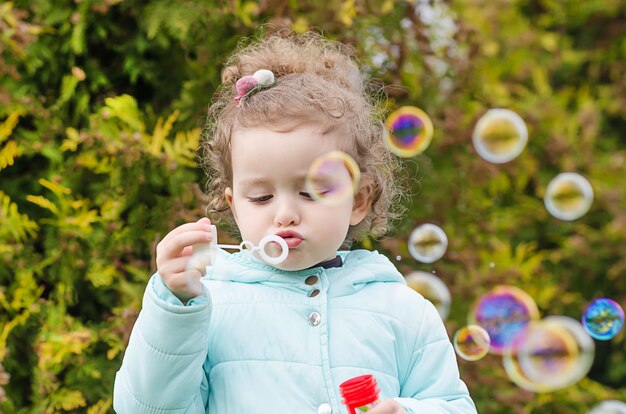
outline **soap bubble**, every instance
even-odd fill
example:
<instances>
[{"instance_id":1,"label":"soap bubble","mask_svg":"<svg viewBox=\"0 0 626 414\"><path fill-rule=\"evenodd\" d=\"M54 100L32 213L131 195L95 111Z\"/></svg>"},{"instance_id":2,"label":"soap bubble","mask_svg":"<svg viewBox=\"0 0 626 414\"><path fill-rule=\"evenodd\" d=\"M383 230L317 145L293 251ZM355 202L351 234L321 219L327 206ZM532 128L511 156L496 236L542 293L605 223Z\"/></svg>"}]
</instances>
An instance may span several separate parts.
<instances>
[{"instance_id":1,"label":"soap bubble","mask_svg":"<svg viewBox=\"0 0 626 414\"><path fill-rule=\"evenodd\" d=\"M559 219L566 221L576 220L588 212L593 201L593 190L588 180L584 177L576 173L567 172L559 174L549 183L545 193L544 202L546 207L550 214Z\"/></svg>"},{"instance_id":2,"label":"soap bubble","mask_svg":"<svg viewBox=\"0 0 626 414\"><path fill-rule=\"evenodd\" d=\"M310 166L306 177L305 184L307 191L313 199L328 205L337 205L351 198L358 191L360 176L360 171L357 163L347 154L341 151L332 151L317 158Z\"/></svg>"},{"instance_id":3,"label":"soap bubble","mask_svg":"<svg viewBox=\"0 0 626 414\"><path fill-rule=\"evenodd\" d=\"M620 401L614 400L608 400L602 402L586 413L589 414L626 414L626 403Z\"/></svg>"},{"instance_id":4,"label":"soap bubble","mask_svg":"<svg viewBox=\"0 0 626 414\"><path fill-rule=\"evenodd\" d=\"M500 285L483 295L475 304L470 314L469 323L481 326L488 332L490 339L490 353L501 354L510 345L515 337L526 328L530 321L539 319L539 311L533 299L524 291L514 286Z\"/></svg>"},{"instance_id":5,"label":"soap bubble","mask_svg":"<svg viewBox=\"0 0 626 414\"><path fill-rule=\"evenodd\" d=\"M504 368L511 380L524 389L534 392L547 392L566 387L576 383L586 375L590 369L593 362L595 345L593 341L576 320L563 316L551 316L539 321L534 321L529 324L526 330L515 338L511 346L506 349L503 359Z\"/></svg>"},{"instance_id":6,"label":"soap bubble","mask_svg":"<svg viewBox=\"0 0 626 414\"><path fill-rule=\"evenodd\" d=\"M414 259L423 263L432 263L438 260L445 254L448 243L447 236L441 228L433 224L427 223L419 226L414 229L410 235L408 242L408 248L411 255Z\"/></svg>"},{"instance_id":7,"label":"soap bubble","mask_svg":"<svg viewBox=\"0 0 626 414\"><path fill-rule=\"evenodd\" d=\"M488 353L490 346L490 340L489 335L485 329L477 325L469 325L458 330L455 334L453 339L453 343L455 350L460 357L468 361L475 361L481 359Z\"/></svg>"},{"instance_id":8,"label":"soap bubble","mask_svg":"<svg viewBox=\"0 0 626 414\"><path fill-rule=\"evenodd\" d=\"M422 271L413 271L405 277L408 286L420 294L434 305L443 321L447 319L449 313L451 302L451 295L449 290L443 281L439 278L429 273Z\"/></svg>"},{"instance_id":9,"label":"soap bubble","mask_svg":"<svg viewBox=\"0 0 626 414\"><path fill-rule=\"evenodd\" d=\"M599 298L591 302L585 310L582 318L582 322L585 329L592 337L598 340L609 340L615 337L623 327L625 315L621 306L616 302L611 299L605 298Z\"/></svg>"},{"instance_id":10,"label":"soap bubble","mask_svg":"<svg viewBox=\"0 0 626 414\"><path fill-rule=\"evenodd\" d=\"M525 123L521 117L514 112L507 109L491 109L484 114L478 121L476 125L472 136L473 144L478 154L487 161L493 163L505 163L512 160L521 154L527 143L528 139L528 131Z\"/></svg>"},{"instance_id":11,"label":"soap bubble","mask_svg":"<svg viewBox=\"0 0 626 414\"><path fill-rule=\"evenodd\" d=\"M427 148L431 141L433 133L433 127L432 122L426 113L418 108L410 106L403 106L389 115L386 121L385 139L388 147L391 152L401 157L410 158L422 152Z\"/></svg>"}]
</instances>

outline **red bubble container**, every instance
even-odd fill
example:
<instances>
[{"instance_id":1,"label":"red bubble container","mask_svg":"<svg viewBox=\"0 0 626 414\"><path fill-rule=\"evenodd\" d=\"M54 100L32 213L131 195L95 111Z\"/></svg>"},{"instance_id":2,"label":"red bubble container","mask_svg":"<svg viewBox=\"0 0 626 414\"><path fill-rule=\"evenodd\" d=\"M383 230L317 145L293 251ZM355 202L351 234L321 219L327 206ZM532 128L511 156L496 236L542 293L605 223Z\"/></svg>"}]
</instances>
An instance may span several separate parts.
<instances>
[{"instance_id":1,"label":"red bubble container","mask_svg":"<svg viewBox=\"0 0 626 414\"><path fill-rule=\"evenodd\" d=\"M380 392L375 379L372 375L367 374L352 378L340 384L339 388L342 396L344 405L346 405L350 414L358 414L369 411L372 408L379 402L379 392Z\"/></svg>"}]
</instances>

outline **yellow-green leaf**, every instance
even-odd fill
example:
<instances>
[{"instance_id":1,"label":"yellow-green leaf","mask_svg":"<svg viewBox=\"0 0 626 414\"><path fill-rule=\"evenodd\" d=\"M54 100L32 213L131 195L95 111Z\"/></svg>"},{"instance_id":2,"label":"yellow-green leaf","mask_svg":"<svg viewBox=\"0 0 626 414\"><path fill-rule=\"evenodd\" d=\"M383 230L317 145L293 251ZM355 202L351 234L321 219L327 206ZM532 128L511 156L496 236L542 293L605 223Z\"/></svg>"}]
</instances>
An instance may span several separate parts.
<instances>
[{"instance_id":1,"label":"yellow-green leaf","mask_svg":"<svg viewBox=\"0 0 626 414\"><path fill-rule=\"evenodd\" d=\"M0 170L5 168L14 164L15 158L21 154L21 147L18 147L16 141L12 140L7 142L5 146L0 150Z\"/></svg>"}]
</instances>

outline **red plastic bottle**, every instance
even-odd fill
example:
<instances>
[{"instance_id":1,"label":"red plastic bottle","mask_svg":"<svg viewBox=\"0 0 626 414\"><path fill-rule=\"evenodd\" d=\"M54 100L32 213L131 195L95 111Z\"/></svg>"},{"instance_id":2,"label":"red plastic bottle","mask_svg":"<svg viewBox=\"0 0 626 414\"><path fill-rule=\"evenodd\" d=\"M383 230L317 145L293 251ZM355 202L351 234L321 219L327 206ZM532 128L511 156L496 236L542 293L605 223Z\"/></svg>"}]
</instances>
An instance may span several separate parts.
<instances>
[{"instance_id":1,"label":"red plastic bottle","mask_svg":"<svg viewBox=\"0 0 626 414\"><path fill-rule=\"evenodd\" d=\"M368 411L375 406L379 401L379 392L380 392L375 379L372 375L368 374L365 375L357 376L340 384L339 388L342 396L344 405L346 405L350 414L357 414Z\"/></svg>"}]
</instances>

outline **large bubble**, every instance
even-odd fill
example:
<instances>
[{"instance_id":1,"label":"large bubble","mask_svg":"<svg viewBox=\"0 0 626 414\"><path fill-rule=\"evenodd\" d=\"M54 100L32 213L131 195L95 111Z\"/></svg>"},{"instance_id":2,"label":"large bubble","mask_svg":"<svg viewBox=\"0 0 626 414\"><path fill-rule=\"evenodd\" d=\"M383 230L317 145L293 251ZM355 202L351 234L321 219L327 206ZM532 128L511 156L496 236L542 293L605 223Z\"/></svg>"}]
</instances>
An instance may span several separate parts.
<instances>
[{"instance_id":1,"label":"large bubble","mask_svg":"<svg viewBox=\"0 0 626 414\"><path fill-rule=\"evenodd\" d=\"M473 144L478 154L487 161L493 163L505 163L514 159L524 150L528 140L528 131L525 123L521 117L513 111L506 109L491 109L484 114L478 121L474 129L472 138Z\"/></svg>"},{"instance_id":2,"label":"large bubble","mask_svg":"<svg viewBox=\"0 0 626 414\"><path fill-rule=\"evenodd\" d=\"M480 297L474 306L470 314L469 323L481 326L488 332L490 339L490 353L501 354L511 344L514 338L526 328L531 321L539 319L539 311L532 297L522 290L514 286L500 285Z\"/></svg>"},{"instance_id":3,"label":"large bubble","mask_svg":"<svg viewBox=\"0 0 626 414\"><path fill-rule=\"evenodd\" d=\"M593 201L593 190L588 180L584 177L576 173L566 172L557 175L548 185L544 198L545 205L549 213L560 220L569 221L578 219L589 211Z\"/></svg>"},{"instance_id":4,"label":"large bubble","mask_svg":"<svg viewBox=\"0 0 626 414\"><path fill-rule=\"evenodd\" d=\"M313 199L327 205L337 205L351 198L358 190L360 178L360 171L357 163L347 154L341 151L332 151L317 158L310 166L306 177L305 184L307 191Z\"/></svg>"},{"instance_id":5,"label":"large bubble","mask_svg":"<svg viewBox=\"0 0 626 414\"><path fill-rule=\"evenodd\" d=\"M401 157L410 158L422 152L427 148L431 141L433 133L433 126L432 122L426 113L418 108L410 106L404 106L391 113L387 118L385 139L388 147L391 152Z\"/></svg>"},{"instance_id":6,"label":"large bubble","mask_svg":"<svg viewBox=\"0 0 626 414\"><path fill-rule=\"evenodd\" d=\"M416 260L423 263L432 263L440 259L445 253L447 249L448 241L446 234L441 228L433 224L427 223L416 227L409 236L408 245L408 249L412 257Z\"/></svg>"},{"instance_id":7,"label":"large bubble","mask_svg":"<svg viewBox=\"0 0 626 414\"><path fill-rule=\"evenodd\" d=\"M451 295L449 290L443 281L438 277L426 272L420 271L415 271L408 274L405 278L408 286L423 296L432 303L436 308L443 321L447 319L449 313L451 302Z\"/></svg>"},{"instance_id":8,"label":"large bubble","mask_svg":"<svg viewBox=\"0 0 626 414\"><path fill-rule=\"evenodd\" d=\"M577 382L587 374L593 362L594 352L594 342L577 321L571 318L563 316L551 316L539 321L534 321L530 323L523 333L517 336L511 345L506 349L503 359L504 368L511 380L524 389L535 392L548 392L569 386Z\"/></svg>"},{"instance_id":9,"label":"large bubble","mask_svg":"<svg viewBox=\"0 0 626 414\"><path fill-rule=\"evenodd\" d=\"M615 337L623 327L625 314L622 308L618 303L611 299L605 298L599 298L591 302L584 311L582 318L582 322L585 329L592 337L598 340L609 340Z\"/></svg>"},{"instance_id":10,"label":"large bubble","mask_svg":"<svg viewBox=\"0 0 626 414\"><path fill-rule=\"evenodd\" d=\"M455 334L453 339L453 343L456 353L462 358L468 361L475 361L481 359L488 353L490 346L490 340L489 335L485 329L477 325L468 325L458 330Z\"/></svg>"}]
</instances>

